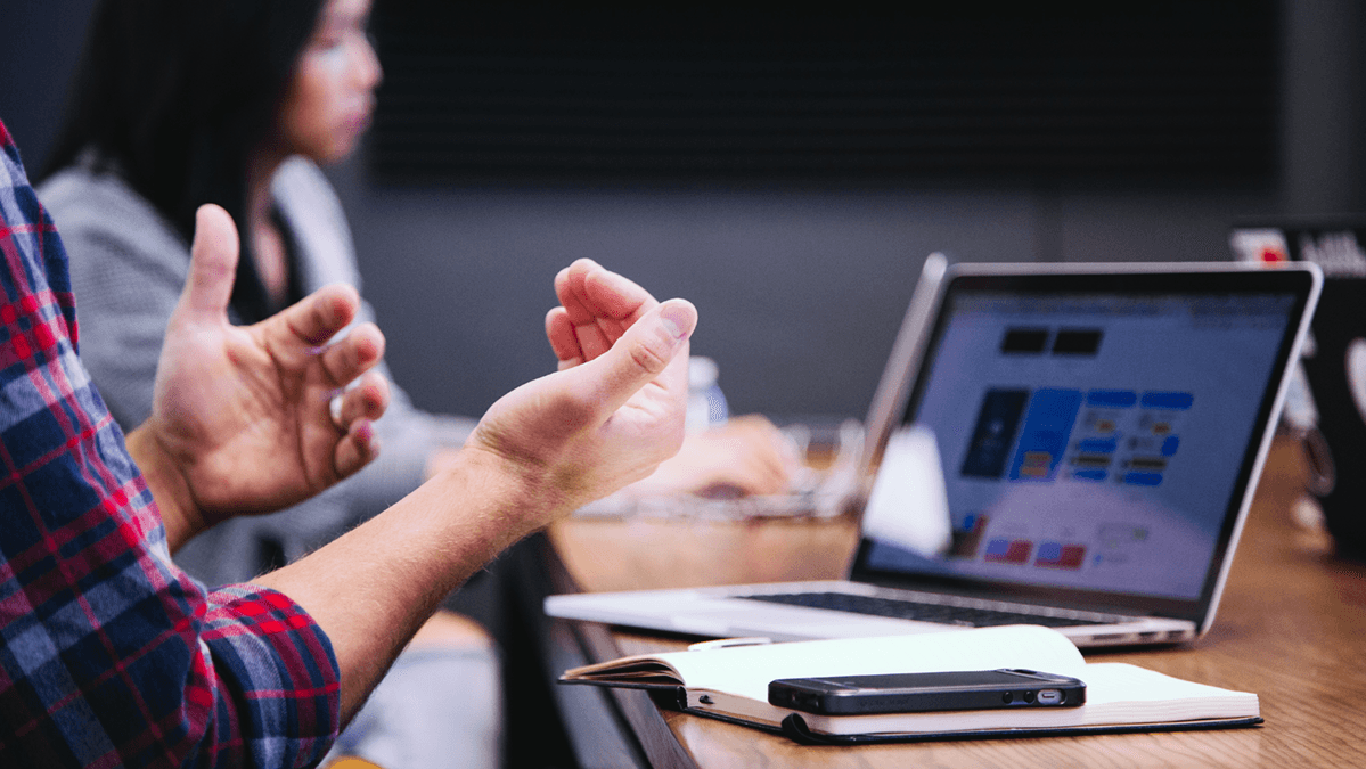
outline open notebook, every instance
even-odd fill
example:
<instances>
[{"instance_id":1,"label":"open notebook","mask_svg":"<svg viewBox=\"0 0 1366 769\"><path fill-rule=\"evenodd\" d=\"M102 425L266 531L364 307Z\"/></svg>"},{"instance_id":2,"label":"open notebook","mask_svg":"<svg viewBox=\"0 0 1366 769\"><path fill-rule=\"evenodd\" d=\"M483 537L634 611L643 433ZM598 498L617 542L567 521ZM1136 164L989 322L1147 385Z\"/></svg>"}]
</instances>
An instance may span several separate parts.
<instances>
[{"instance_id":1,"label":"open notebook","mask_svg":"<svg viewBox=\"0 0 1366 769\"><path fill-rule=\"evenodd\" d=\"M1290 361L1295 360L1322 283L1321 271L1311 264L1266 271L1232 263L957 265L946 271L930 260L868 416L871 466L880 474L906 471L892 451L909 431L932 436L941 463L948 520L942 546L930 550L895 519L924 512L881 508L863 514L861 543L849 580L553 596L544 602L547 614L704 636L760 636L781 640L903 634L919 630L1032 623L1055 628L1081 646L1165 644L1187 641L1208 630L1274 428Z\"/></svg>"},{"instance_id":2,"label":"open notebook","mask_svg":"<svg viewBox=\"0 0 1366 769\"><path fill-rule=\"evenodd\" d=\"M643 688L656 691L662 704L706 716L788 734L804 742L849 743L951 737L985 737L1245 726L1261 722L1258 695L1227 690L1174 678L1128 663L1086 662L1075 646L1059 633L1034 625L977 629L966 633L939 633L706 648L729 641L711 641L691 651L636 655L565 671L561 683ZM1001 669L1028 669L1075 677L1086 684L1081 706L1029 707L1020 699L1005 707L966 710L856 715L813 715L770 703L769 681L797 677L840 677L878 673Z\"/></svg>"}]
</instances>

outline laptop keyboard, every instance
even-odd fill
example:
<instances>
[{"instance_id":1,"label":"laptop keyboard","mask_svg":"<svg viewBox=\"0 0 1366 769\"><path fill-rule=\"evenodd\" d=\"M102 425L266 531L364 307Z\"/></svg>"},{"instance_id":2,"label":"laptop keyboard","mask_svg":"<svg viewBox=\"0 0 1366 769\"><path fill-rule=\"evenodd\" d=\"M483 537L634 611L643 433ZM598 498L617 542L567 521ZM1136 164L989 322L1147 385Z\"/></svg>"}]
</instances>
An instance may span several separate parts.
<instances>
[{"instance_id":1,"label":"laptop keyboard","mask_svg":"<svg viewBox=\"0 0 1366 769\"><path fill-rule=\"evenodd\" d=\"M1103 624L1110 620L1007 611L975 607L916 602L886 597L868 596L834 592L815 592L811 593L756 595L742 596L747 599L779 604L841 611L911 620L979 627L985 627L1016 624L1032 624L1050 627L1064 627L1092 624Z\"/></svg>"}]
</instances>

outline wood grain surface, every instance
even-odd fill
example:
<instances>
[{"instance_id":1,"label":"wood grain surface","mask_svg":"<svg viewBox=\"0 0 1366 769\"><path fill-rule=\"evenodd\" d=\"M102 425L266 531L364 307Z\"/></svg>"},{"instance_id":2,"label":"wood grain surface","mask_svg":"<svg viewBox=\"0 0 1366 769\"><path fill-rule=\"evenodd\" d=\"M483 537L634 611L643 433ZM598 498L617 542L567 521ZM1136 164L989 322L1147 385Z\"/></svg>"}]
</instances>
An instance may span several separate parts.
<instances>
[{"instance_id":1,"label":"wood grain surface","mask_svg":"<svg viewBox=\"0 0 1366 769\"><path fill-rule=\"evenodd\" d=\"M1366 565L1337 558L1323 529L1296 512L1304 477L1298 445L1279 439L1273 449L1235 558L1218 615L1209 634L1187 648L1087 653L1090 660L1131 662L1189 680L1259 694L1265 724L1255 728L1119 735L948 741L860 747L809 747L756 730L658 708L640 691L617 691L613 696L654 766L715 768L726 767L916 767L920 769L959 767L1090 767L1366 767ZM758 525L673 538L656 530L647 550L636 540L631 557L615 558L622 546L603 530L586 537L582 531L552 538L577 581L600 590L630 583L630 564L646 562L645 577L655 583L668 582L667 570L658 567L672 558L689 566L681 580L701 584L715 578L776 579L833 577L841 573L848 555L793 559L787 556L811 552L817 532L789 525L760 532ZM595 657L682 648L684 641L583 624ZM739 563L734 554L748 551L758 555L752 564L706 567L704 555L717 555ZM684 554L665 555L669 541L684 549Z\"/></svg>"}]
</instances>

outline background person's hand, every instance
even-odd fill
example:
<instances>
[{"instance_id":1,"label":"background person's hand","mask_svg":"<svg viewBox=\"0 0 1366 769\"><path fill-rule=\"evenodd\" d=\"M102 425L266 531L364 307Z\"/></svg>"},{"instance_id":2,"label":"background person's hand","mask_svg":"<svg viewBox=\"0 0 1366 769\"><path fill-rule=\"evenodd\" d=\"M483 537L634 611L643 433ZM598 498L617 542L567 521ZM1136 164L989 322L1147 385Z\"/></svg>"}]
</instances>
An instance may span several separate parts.
<instances>
[{"instance_id":1,"label":"background person's hand","mask_svg":"<svg viewBox=\"0 0 1366 769\"><path fill-rule=\"evenodd\" d=\"M189 279L168 325L157 373L152 417L130 437L130 442L154 453L156 468L149 473L173 547L197 532L235 514L273 511L306 499L360 469L378 454L378 446L372 421L380 417L388 403L388 385L378 373L369 371L383 355L384 338L374 324L362 324L337 341L331 339L354 319L360 299L351 286L328 286L267 320L246 328L231 325L226 314L238 255L237 232L228 214L217 206L204 206L198 212ZM148 454L137 455L140 465Z\"/></svg>"},{"instance_id":2,"label":"background person's hand","mask_svg":"<svg viewBox=\"0 0 1366 769\"><path fill-rule=\"evenodd\" d=\"M661 304L638 285L588 260L579 260L558 274L554 283L561 305L547 314L547 333L561 370L519 387L492 405L464 448L493 453L534 497L526 508L549 516L529 523L531 529L652 473L659 463L676 452L683 439L687 391L688 338L696 326L696 310L688 301L673 299Z\"/></svg>"},{"instance_id":3,"label":"background person's hand","mask_svg":"<svg viewBox=\"0 0 1366 769\"><path fill-rule=\"evenodd\" d=\"M732 418L725 423L687 436L679 452L663 462L653 474L628 488L627 493L636 496L671 496L688 494L718 498L730 498L787 493L804 467L796 445L768 419L759 415L746 415Z\"/></svg>"}]
</instances>

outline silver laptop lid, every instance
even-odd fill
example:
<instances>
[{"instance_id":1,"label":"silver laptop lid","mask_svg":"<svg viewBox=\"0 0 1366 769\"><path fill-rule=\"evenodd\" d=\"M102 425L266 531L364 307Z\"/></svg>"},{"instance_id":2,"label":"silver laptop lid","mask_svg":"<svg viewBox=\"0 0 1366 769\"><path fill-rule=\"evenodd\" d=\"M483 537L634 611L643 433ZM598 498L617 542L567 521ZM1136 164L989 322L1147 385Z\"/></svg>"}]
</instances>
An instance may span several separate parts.
<instances>
[{"instance_id":1,"label":"silver laptop lid","mask_svg":"<svg viewBox=\"0 0 1366 769\"><path fill-rule=\"evenodd\" d=\"M1279 411L1286 371L1297 353L1323 278L1313 265L1267 271L1235 264L960 264L947 269L932 262L927 268L935 299L911 308L868 419L872 460L898 429L928 429L937 441L949 503L951 539L942 551L931 555L889 539L864 536L854 567L854 579L898 586L956 588L1017 600L1172 617L1208 627Z\"/></svg>"}]
</instances>

